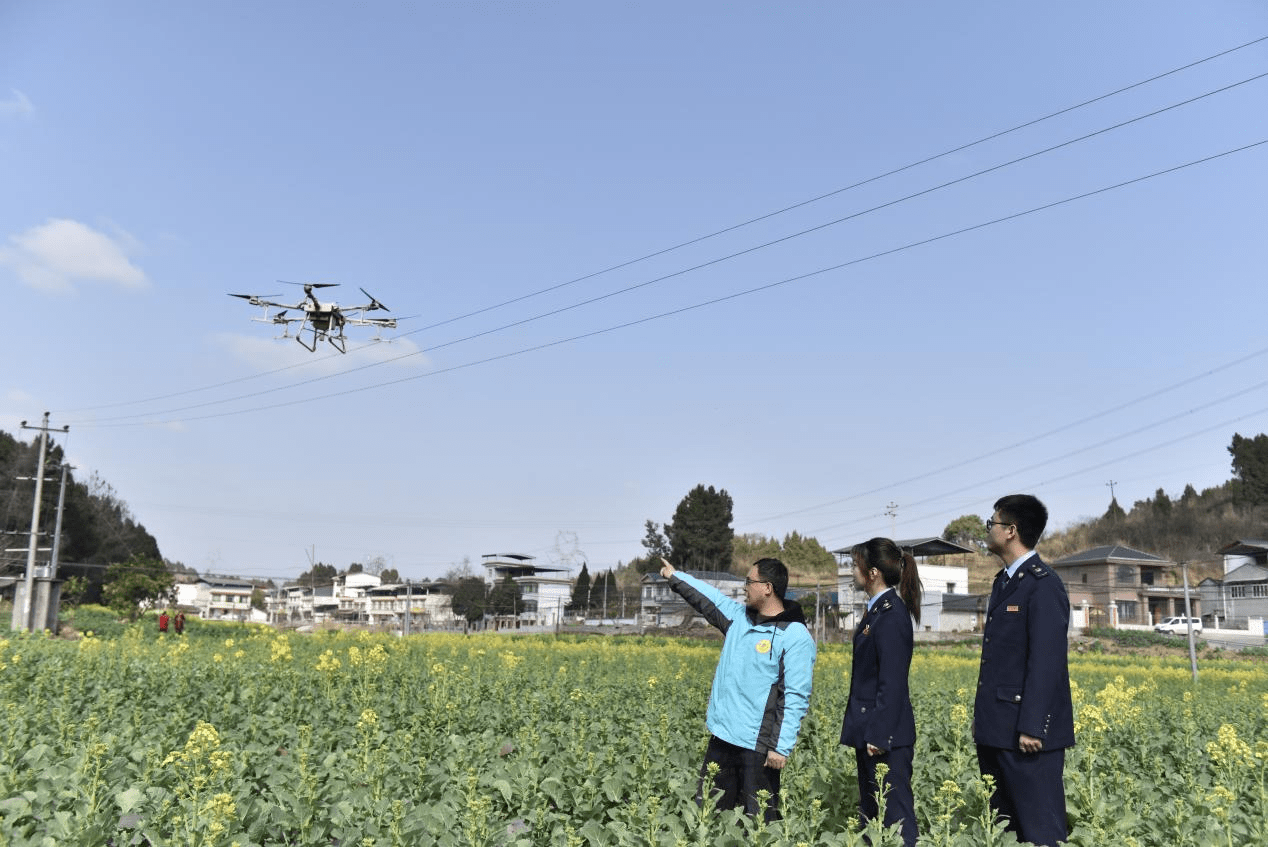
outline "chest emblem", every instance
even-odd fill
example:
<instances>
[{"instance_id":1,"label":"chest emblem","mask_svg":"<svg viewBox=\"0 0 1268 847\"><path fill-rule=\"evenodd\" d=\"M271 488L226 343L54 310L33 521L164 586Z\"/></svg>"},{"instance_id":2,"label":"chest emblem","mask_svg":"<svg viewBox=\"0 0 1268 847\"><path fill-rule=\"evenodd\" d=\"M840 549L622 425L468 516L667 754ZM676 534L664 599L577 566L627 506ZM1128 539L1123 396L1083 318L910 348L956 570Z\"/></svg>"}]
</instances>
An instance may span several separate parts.
<instances>
[{"instance_id":1,"label":"chest emblem","mask_svg":"<svg viewBox=\"0 0 1268 847\"><path fill-rule=\"evenodd\" d=\"M771 641L768 639L763 639L758 641L755 647L757 653L762 654L766 654L770 652L772 645Z\"/></svg>"},{"instance_id":2,"label":"chest emblem","mask_svg":"<svg viewBox=\"0 0 1268 847\"><path fill-rule=\"evenodd\" d=\"M870 624L864 625L861 635L866 636L870 633Z\"/></svg>"},{"instance_id":3,"label":"chest emblem","mask_svg":"<svg viewBox=\"0 0 1268 847\"><path fill-rule=\"evenodd\" d=\"M1007 612L1014 613L1020 612L1020 607L1017 605L1008 605L1006 609Z\"/></svg>"}]
</instances>

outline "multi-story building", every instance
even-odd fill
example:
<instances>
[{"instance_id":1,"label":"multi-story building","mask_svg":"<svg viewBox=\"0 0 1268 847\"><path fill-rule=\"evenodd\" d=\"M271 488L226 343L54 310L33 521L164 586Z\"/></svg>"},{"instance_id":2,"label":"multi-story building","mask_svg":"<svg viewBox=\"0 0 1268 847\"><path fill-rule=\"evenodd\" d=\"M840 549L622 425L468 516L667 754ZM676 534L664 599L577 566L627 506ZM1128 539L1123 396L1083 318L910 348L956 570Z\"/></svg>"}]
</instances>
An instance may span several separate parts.
<instances>
[{"instance_id":1,"label":"multi-story building","mask_svg":"<svg viewBox=\"0 0 1268 847\"><path fill-rule=\"evenodd\" d=\"M1268 635L1268 570L1268 541L1259 538L1233 541L1217 551L1224 559L1224 579L1205 579L1199 586L1204 613L1204 625L1241 629L1257 627Z\"/></svg>"},{"instance_id":2,"label":"multi-story building","mask_svg":"<svg viewBox=\"0 0 1268 847\"><path fill-rule=\"evenodd\" d=\"M266 619L263 613L253 614L251 599L255 586L252 582L234 577L205 575L190 583L176 584L176 604L192 611L203 619L245 621Z\"/></svg>"},{"instance_id":3,"label":"multi-story building","mask_svg":"<svg viewBox=\"0 0 1268 847\"><path fill-rule=\"evenodd\" d=\"M486 554L482 556L482 564L486 569L486 580L491 588L509 577L521 589L515 616L521 626L555 626L560 623L571 598L571 581L567 568L536 565L532 555L510 553L512 554Z\"/></svg>"},{"instance_id":4,"label":"multi-story building","mask_svg":"<svg viewBox=\"0 0 1268 847\"><path fill-rule=\"evenodd\" d=\"M951 631L968 627L963 615L951 614L943 621L943 597L949 595L959 595L968 591L968 566L949 564L945 557L973 553L971 549L939 537L926 537L914 539L895 540L900 547L911 552L917 561L923 592L920 628L930 631ZM837 584L842 626L852 628L866 608L866 598L862 591L855 590L851 546L832 551L838 558Z\"/></svg>"},{"instance_id":5,"label":"multi-story building","mask_svg":"<svg viewBox=\"0 0 1268 847\"><path fill-rule=\"evenodd\" d=\"M1079 552L1050 563L1055 572L1063 579L1070 599L1072 628L1101 626L1116 627L1123 625L1150 626L1168 617L1185 615L1185 586L1173 583L1174 564L1158 556L1121 545L1106 545ZM1199 616L1199 596L1196 588L1190 588L1191 615Z\"/></svg>"},{"instance_id":6,"label":"multi-story building","mask_svg":"<svg viewBox=\"0 0 1268 847\"><path fill-rule=\"evenodd\" d=\"M704 621L669 585L667 581L656 572L644 574L642 581L642 595L640 605L640 622L646 626L684 626L696 621ZM708 571L685 571L690 575L711 585L729 597L744 603L744 577L729 573Z\"/></svg>"}]
</instances>

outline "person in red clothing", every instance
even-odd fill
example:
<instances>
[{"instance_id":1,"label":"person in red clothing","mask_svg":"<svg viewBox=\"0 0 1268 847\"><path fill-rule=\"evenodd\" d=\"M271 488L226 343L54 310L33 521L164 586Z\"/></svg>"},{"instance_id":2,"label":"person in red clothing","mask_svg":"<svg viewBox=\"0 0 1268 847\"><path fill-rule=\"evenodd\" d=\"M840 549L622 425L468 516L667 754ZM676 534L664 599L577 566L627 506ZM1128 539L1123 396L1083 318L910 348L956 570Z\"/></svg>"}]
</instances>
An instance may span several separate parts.
<instances>
[{"instance_id":1,"label":"person in red clothing","mask_svg":"<svg viewBox=\"0 0 1268 847\"><path fill-rule=\"evenodd\" d=\"M158 625L160 634L164 634L167 633L169 624L169 613L165 610L160 613L158 620Z\"/></svg>"},{"instance_id":2,"label":"person in red clothing","mask_svg":"<svg viewBox=\"0 0 1268 847\"><path fill-rule=\"evenodd\" d=\"M174 630L177 635L182 635L184 627L185 617L183 612L177 612L173 620Z\"/></svg>"}]
</instances>

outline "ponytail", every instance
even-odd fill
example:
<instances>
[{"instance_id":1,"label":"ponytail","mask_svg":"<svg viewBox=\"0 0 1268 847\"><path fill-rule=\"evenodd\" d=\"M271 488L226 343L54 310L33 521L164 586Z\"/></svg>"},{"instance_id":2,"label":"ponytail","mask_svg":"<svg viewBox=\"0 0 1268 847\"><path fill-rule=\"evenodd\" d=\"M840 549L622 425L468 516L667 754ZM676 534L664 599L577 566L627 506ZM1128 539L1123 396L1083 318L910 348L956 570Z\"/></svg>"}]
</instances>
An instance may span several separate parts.
<instances>
[{"instance_id":1,"label":"ponytail","mask_svg":"<svg viewBox=\"0 0 1268 847\"><path fill-rule=\"evenodd\" d=\"M877 569L887 587L894 587L916 623L919 624L921 618L923 590L914 556L911 552L900 547L890 539L878 537L853 547L851 553L854 561L862 563L864 572L871 568Z\"/></svg>"},{"instance_id":2,"label":"ponytail","mask_svg":"<svg viewBox=\"0 0 1268 847\"><path fill-rule=\"evenodd\" d=\"M902 559L901 574L897 590L908 610L918 625L921 619L923 588L918 572L916 561L912 553L907 550L902 550Z\"/></svg>"}]
</instances>

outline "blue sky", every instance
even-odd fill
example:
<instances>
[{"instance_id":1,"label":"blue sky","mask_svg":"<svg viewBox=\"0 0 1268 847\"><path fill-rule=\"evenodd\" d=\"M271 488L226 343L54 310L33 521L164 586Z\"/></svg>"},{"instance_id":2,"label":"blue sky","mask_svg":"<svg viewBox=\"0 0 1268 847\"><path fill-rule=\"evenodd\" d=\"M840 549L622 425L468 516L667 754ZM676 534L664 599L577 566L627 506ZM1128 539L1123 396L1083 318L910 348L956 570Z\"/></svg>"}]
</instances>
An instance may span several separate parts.
<instances>
[{"instance_id":1,"label":"blue sky","mask_svg":"<svg viewBox=\"0 0 1268 847\"><path fill-rule=\"evenodd\" d=\"M12 433L48 409L82 478L95 471L111 483L167 557L203 571L283 578L306 569L308 552L339 567L378 556L410 578L437 577L465 558L512 551L602 569L640 554L644 520L665 521L694 484L721 486L734 496L736 532L811 534L832 549L880 534L932 536L962 513L988 514L998 495L1030 490L1047 501L1056 527L1105 511L1112 481L1121 503L1227 480L1231 434L1268 430L1268 345L1263 336L1268 77L1268 7L1258 2L833 4L543 2L106 4L9 0L0 6L0 281L7 307L0 426ZM359 302L361 286L407 319L385 344L360 331L346 356L277 339L232 292L282 294L278 280L336 282L331 299Z\"/></svg>"}]
</instances>

